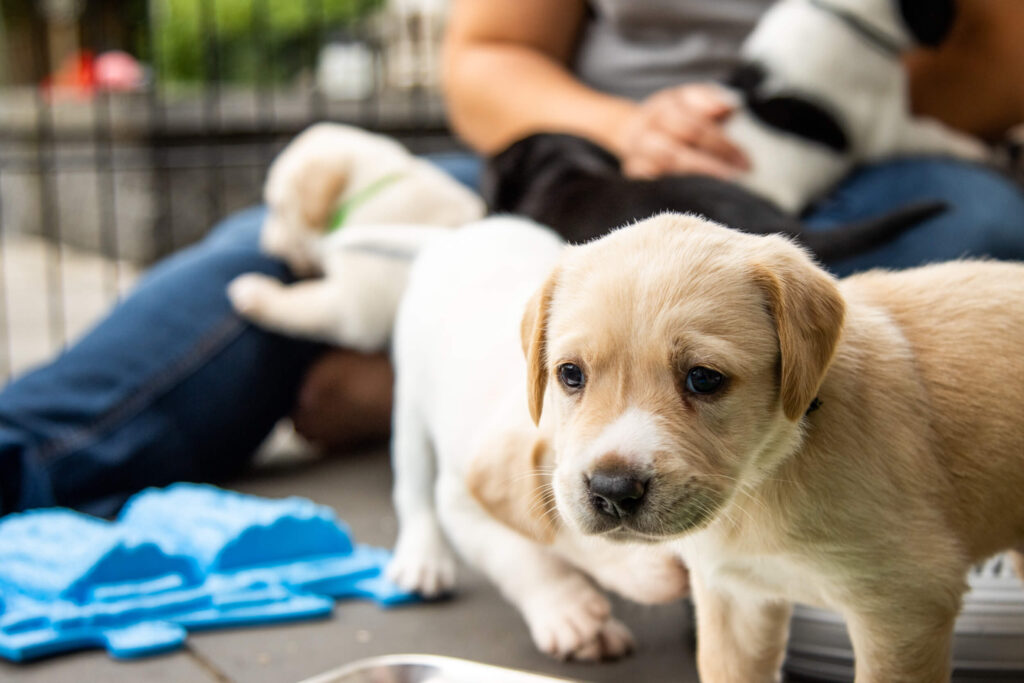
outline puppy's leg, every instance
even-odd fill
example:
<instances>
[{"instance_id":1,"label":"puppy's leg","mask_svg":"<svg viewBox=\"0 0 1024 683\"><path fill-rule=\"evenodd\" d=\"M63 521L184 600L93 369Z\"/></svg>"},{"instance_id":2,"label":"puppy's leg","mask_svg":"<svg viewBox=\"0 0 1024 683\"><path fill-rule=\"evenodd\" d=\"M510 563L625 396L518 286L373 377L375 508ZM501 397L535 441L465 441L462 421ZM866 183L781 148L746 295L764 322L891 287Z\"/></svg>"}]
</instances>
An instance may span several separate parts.
<instances>
[{"instance_id":1,"label":"puppy's leg","mask_svg":"<svg viewBox=\"0 0 1024 683\"><path fill-rule=\"evenodd\" d=\"M855 655L856 683L943 683L950 680L951 648L956 611L931 609L924 603L894 598L884 603L886 608L866 614L846 614L846 620Z\"/></svg>"},{"instance_id":2,"label":"puppy's leg","mask_svg":"<svg viewBox=\"0 0 1024 683\"><path fill-rule=\"evenodd\" d=\"M410 378L400 373L396 390L392 452L394 484L393 496L399 527L398 537L393 558L387 569L387 576L403 589L417 592L422 596L430 598L452 590L455 584L456 562L442 531L436 511L434 492L437 476L434 453L419 410L410 397L416 395L408 385Z\"/></svg>"},{"instance_id":3,"label":"puppy's leg","mask_svg":"<svg viewBox=\"0 0 1024 683\"><path fill-rule=\"evenodd\" d=\"M791 607L788 603L778 601L766 602L751 596L736 596L708 583L698 572L692 570L690 578L696 608L698 665L701 680L707 683L774 683L780 679L780 671L785 651Z\"/></svg>"},{"instance_id":4,"label":"puppy's leg","mask_svg":"<svg viewBox=\"0 0 1024 683\"><path fill-rule=\"evenodd\" d=\"M455 477L442 477L438 491L441 519L458 550L469 563L483 572L524 616L535 644L542 651L559 659L594 660L618 658L632 650L633 640L627 628L610 616L610 605L607 599L583 574L542 546L528 539L493 518L468 494L462 481Z\"/></svg>"},{"instance_id":5,"label":"puppy's leg","mask_svg":"<svg viewBox=\"0 0 1024 683\"><path fill-rule=\"evenodd\" d=\"M328 279L309 280L287 285L271 277L256 273L247 273L236 278L228 285L228 296L237 312L247 319L266 329L293 336L339 344L346 340L341 339L339 316L341 297L337 285Z\"/></svg>"}]
</instances>

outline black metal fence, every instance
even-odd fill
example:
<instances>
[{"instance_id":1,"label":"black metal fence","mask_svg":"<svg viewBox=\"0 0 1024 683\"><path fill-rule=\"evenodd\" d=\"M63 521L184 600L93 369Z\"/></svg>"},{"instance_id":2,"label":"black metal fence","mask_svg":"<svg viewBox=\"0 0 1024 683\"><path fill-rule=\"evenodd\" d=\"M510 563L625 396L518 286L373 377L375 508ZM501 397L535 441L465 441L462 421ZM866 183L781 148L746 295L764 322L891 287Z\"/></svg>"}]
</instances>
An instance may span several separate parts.
<instances>
[{"instance_id":1,"label":"black metal fence","mask_svg":"<svg viewBox=\"0 0 1024 683\"><path fill-rule=\"evenodd\" d=\"M0 378L42 359L85 326L128 285L135 270L198 238L228 212L257 202L268 162L291 137L315 120L338 120L391 134L418 153L454 149L437 91L437 53L444 16L443 0L0 0Z\"/></svg>"}]
</instances>

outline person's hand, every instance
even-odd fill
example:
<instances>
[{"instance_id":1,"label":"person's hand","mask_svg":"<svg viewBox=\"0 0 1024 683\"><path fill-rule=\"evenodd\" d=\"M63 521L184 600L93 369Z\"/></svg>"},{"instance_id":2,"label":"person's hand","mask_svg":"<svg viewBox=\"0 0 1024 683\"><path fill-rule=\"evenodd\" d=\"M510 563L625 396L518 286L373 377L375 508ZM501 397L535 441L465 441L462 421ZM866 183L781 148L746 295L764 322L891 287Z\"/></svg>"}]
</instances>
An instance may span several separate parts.
<instances>
[{"instance_id":1,"label":"person's hand","mask_svg":"<svg viewBox=\"0 0 1024 683\"><path fill-rule=\"evenodd\" d=\"M302 437L327 450L338 450L346 447L384 439L389 433L394 375L387 354L363 354L348 350L334 349L326 352L312 364L303 381L291 417L296 430Z\"/></svg>"},{"instance_id":2,"label":"person's hand","mask_svg":"<svg viewBox=\"0 0 1024 683\"><path fill-rule=\"evenodd\" d=\"M722 125L735 108L723 91L711 84L688 84L658 91L639 104L631 115L625 119L617 134L616 151L620 158L623 174L636 178L652 178L668 174L703 174L730 179L749 168L749 161L743 152L725 136Z\"/></svg>"}]
</instances>

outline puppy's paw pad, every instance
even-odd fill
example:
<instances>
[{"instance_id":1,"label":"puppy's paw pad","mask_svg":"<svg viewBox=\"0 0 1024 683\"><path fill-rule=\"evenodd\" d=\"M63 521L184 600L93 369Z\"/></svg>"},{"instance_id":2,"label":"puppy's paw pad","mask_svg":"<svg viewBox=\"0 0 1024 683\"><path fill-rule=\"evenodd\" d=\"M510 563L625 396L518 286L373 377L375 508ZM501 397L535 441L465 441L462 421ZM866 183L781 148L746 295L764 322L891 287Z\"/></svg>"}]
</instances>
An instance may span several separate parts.
<instances>
[{"instance_id":1,"label":"puppy's paw pad","mask_svg":"<svg viewBox=\"0 0 1024 683\"><path fill-rule=\"evenodd\" d=\"M404 590L414 592L428 599L435 598L451 592L455 588L456 570L456 561L443 538L431 539L405 537L400 539L392 559L387 568L387 578Z\"/></svg>"},{"instance_id":2,"label":"puppy's paw pad","mask_svg":"<svg viewBox=\"0 0 1024 683\"><path fill-rule=\"evenodd\" d=\"M282 285L279 281L271 277L257 273L248 273L237 277L229 283L227 290L228 297L236 311L244 315L252 315L258 313L266 299L274 294Z\"/></svg>"},{"instance_id":3,"label":"puppy's paw pad","mask_svg":"<svg viewBox=\"0 0 1024 683\"><path fill-rule=\"evenodd\" d=\"M564 593L556 596L539 596L526 611L532 638L540 650L558 659L593 659L602 657L604 650L600 642L602 631L609 620L610 606L606 598L587 586L585 591L568 600ZM610 645L619 645L617 639Z\"/></svg>"},{"instance_id":4,"label":"puppy's paw pad","mask_svg":"<svg viewBox=\"0 0 1024 683\"><path fill-rule=\"evenodd\" d=\"M635 643L632 634L626 626L614 618L609 618L604 624L594 639L580 647L571 657L579 661L607 661L622 658L631 652L634 648Z\"/></svg>"}]
</instances>

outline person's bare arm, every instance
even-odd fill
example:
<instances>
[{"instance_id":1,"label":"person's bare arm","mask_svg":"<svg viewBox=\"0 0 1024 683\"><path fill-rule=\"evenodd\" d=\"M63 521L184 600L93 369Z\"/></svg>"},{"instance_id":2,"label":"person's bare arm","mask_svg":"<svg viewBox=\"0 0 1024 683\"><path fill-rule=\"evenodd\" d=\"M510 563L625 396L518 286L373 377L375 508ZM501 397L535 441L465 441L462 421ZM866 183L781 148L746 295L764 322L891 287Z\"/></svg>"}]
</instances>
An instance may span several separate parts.
<instances>
[{"instance_id":1,"label":"person's bare arm","mask_svg":"<svg viewBox=\"0 0 1024 683\"><path fill-rule=\"evenodd\" d=\"M597 92L578 82L566 67L585 19L585 1L577 0L457 0L453 3L444 48L444 87L451 122L456 132L477 151L486 154L497 152L512 142L534 132L545 131L569 132L592 139L612 150L617 143L609 137L635 107L630 101Z\"/></svg>"},{"instance_id":2,"label":"person's bare arm","mask_svg":"<svg viewBox=\"0 0 1024 683\"><path fill-rule=\"evenodd\" d=\"M485 155L496 153L513 142L535 132L567 132L591 139L620 157L627 175L652 176L673 172L699 172L728 176L744 163L743 155L724 137L719 124L731 109L706 86L688 85L663 91L640 103L596 91L580 82L567 68L586 18L584 0L458 0L453 4L444 49L444 88L450 119L455 132L475 150Z\"/></svg>"},{"instance_id":3,"label":"person's bare arm","mask_svg":"<svg viewBox=\"0 0 1024 683\"><path fill-rule=\"evenodd\" d=\"M1024 122L1024 42L1020 39L1024 29L1024 3L1019 0L960 0L958 19L948 40L937 50L921 50L911 53L906 60L911 82L911 97L915 112L935 117L954 127L989 140L998 140L1009 128Z\"/></svg>"}]
</instances>

